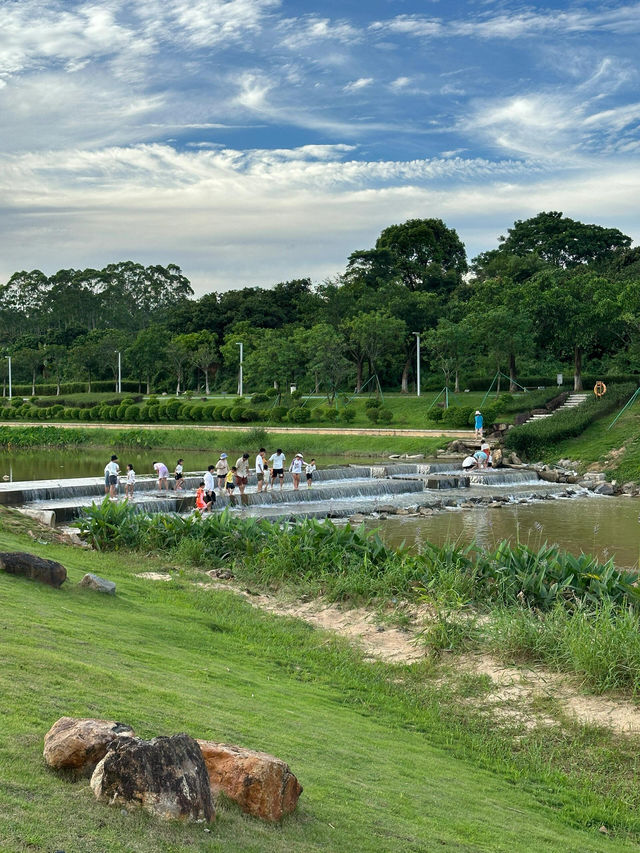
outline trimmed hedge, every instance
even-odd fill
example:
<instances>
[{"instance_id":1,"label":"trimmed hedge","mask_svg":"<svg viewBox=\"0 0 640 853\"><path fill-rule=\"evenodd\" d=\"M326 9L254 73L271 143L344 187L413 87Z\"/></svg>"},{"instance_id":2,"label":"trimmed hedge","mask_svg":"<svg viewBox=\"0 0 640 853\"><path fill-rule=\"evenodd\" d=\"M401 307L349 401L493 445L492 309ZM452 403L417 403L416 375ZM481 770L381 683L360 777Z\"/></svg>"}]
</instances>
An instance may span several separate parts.
<instances>
[{"instance_id":1,"label":"trimmed hedge","mask_svg":"<svg viewBox=\"0 0 640 853\"><path fill-rule=\"evenodd\" d=\"M510 429L505 438L505 447L530 460L542 456L547 448L564 439L578 436L595 421L615 411L623 406L638 387L632 383L614 385L603 398L599 399L594 396L578 407L564 410L544 419L529 421L521 426Z\"/></svg>"}]
</instances>

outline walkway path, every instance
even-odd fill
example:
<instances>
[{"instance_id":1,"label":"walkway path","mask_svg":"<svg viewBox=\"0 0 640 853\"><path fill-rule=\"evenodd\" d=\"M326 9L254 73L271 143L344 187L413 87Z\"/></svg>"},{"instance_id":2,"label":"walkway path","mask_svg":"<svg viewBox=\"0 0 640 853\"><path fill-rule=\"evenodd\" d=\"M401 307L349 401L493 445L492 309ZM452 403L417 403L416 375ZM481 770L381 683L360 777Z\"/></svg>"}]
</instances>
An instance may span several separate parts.
<instances>
[{"instance_id":1,"label":"walkway path","mask_svg":"<svg viewBox=\"0 0 640 853\"><path fill-rule=\"evenodd\" d=\"M245 432L250 429L263 427L270 432L321 435L342 435L418 437L444 437L469 439L473 440L475 432L471 429L461 430L386 429L322 427L311 428L274 425L265 426L260 424L228 425L206 425L190 423L152 424L124 423L109 424L90 422L49 422L1 421L0 426L5 427L53 427L71 429L103 429L120 430L124 429L151 430L163 430L192 429L200 431L224 432L235 431Z\"/></svg>"}]
</instances>

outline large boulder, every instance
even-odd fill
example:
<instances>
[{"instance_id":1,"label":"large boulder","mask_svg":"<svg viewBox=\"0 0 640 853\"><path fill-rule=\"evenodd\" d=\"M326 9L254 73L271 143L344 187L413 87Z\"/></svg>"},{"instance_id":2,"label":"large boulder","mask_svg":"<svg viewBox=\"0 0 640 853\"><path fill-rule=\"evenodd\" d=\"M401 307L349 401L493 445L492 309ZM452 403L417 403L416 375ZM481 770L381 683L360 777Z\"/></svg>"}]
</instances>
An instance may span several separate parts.
<instances>
[{"instance_id":1,"label":"large boulder","mask_svg":"<svg viewBox=\"0 0 640 853\"><path fill-rule=\"evenodd\" d=\"M105 755L110 744L122 736L133 736L134 732L130 727L117 722L97 719L79 719L68 717L61 717L51 728L44 738L44 759L49 766L57 770L72 770L79 774L91 775L97 764Z\"/></svg>"},{"instance_id":2,"label":"large boulder","mask_svg":"<svg viewBox=\"0 0 640 853\"><path fill-rule=\"evenodd\" d=\"M206 766L213 795L221 792L239 804L243 811L267 821L277 821L294 810L303 789L285 762L271 755L217 742L198 740Z\"/></svg>"},{"instance_id":3,"label":"large boulder","mask_svg":"<svg viewBox=\"0 0 640 853\"><path fill-rule=\"evenodd\" d=\"M164 819L213 820L215 814L208 774L201 750L196 741L185 733L168 737L157 737L149 741L133 738L122 737L111 743L105 756L96 767L91 779L91 787L98 800L127 808L140 807L155 816Z\"/></svg>"},{"instance_id":4,"label":"large boulder","mask_svg":"<svg viewBox=\"0 0 640 853\"><path fill-rule=\"evenodd\" d=\"M18 575L39 581L59 589L67 577L66 569L60 563L23 552L0 552L0 569L10 574Z\"/></svg>"}]
</instances>

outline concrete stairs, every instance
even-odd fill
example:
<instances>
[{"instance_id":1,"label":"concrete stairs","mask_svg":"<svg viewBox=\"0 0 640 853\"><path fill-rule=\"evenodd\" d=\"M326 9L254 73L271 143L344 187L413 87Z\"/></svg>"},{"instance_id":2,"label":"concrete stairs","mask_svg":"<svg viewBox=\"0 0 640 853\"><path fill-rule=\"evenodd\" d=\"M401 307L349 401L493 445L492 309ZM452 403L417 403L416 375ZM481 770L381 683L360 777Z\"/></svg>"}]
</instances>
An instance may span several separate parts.
<instances>
[{"instance_id":1,"label":"concrete stairs","mask_svg":"<svg viewBox=\"0 0 640 853\"><path fill-rule=\"evenodd\" d=\"M543 419L550 417L564 410L577 407L583 403L588 399L589 395L588 393L579 392L570 395L562 406L551 412L535 414L533 414L529 421Z\"/></svg>"}]
</instances>

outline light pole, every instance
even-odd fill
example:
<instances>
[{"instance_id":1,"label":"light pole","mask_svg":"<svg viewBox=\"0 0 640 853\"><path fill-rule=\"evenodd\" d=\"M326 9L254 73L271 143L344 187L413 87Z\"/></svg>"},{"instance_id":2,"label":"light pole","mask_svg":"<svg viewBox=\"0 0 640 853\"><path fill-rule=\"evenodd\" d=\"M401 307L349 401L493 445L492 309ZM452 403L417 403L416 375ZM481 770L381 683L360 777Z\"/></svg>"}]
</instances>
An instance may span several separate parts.
<instances>
[{"instance_id":1,"label":"light pole","mask_svg":"<svg viewBox=\"0 0 640 853\"><path fill-rule=\"evenodd\" d=\"M238 392L238 396L242 397L243 393L243 342L237 342L237 344L240 348L239 355L239 371Z\"/></svg>"},{"instance_id":2,"label":"light pole","mask_svg":"<svg viewBox=\"0 0 640 853\"><path fill-rule=\"evenodd\" d=\"M118 356L118 374L117 389L117 393L121 393L121 351L115 351Z\"/></svg>"},{"instance_id":3,"label":"light pole","mask_svg":"<svg viewBox=\"0 0 640 853\"><path fill-rule=\"evenodd\" d=\"M420 363L420 332L412 332L416 337L417 341L416 362L416 392L418 398L421 394Z\"/></svg>"},{"instance_id":4,"label":"light pole","mask_svg":"<svg viewBox=\"0 0 640 853\"><path fill-rule=\"evenodd\" d=\"M12 398L12 363L11 356L6 356L8 360L8 380L9 400L13 399Z\"/></svg>"}]
</instances>

